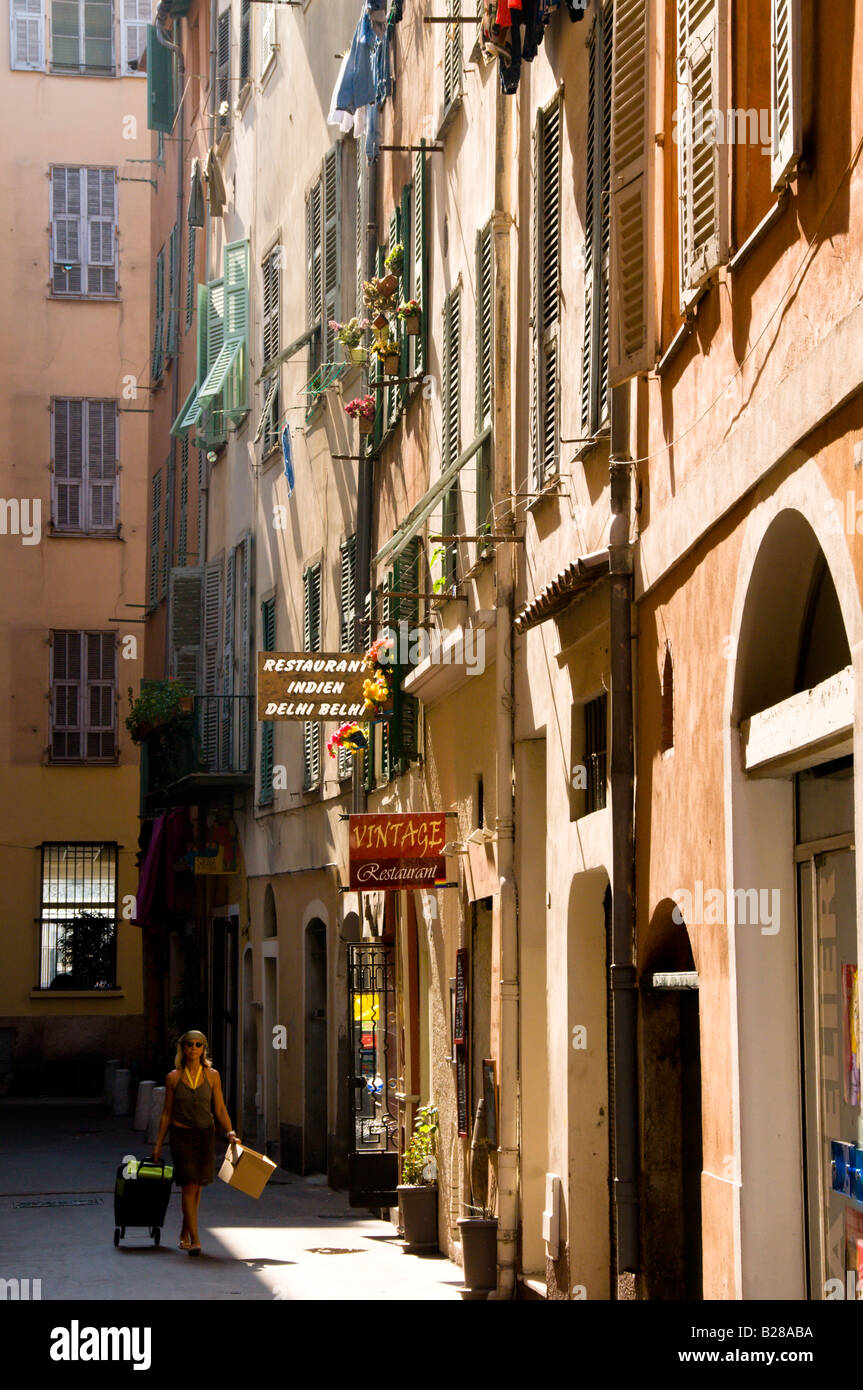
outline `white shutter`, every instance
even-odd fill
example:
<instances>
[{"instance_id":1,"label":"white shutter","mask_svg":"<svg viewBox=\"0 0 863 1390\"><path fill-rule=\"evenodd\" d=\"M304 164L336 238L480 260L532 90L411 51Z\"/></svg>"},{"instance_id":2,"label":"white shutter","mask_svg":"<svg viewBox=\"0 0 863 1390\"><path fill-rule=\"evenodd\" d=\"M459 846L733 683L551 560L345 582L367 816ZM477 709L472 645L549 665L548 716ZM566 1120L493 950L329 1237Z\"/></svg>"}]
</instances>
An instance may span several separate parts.
<instances>
[{"instance_id":1,"label":"white shutter","mask_svg":"<svg viewBox=\"0 0 863 1390\"><path fill-rule=\"evenodd\" d=\"M82 511L83 465L83 401L70 399L56 399L53 404L53 523L57 530L77 531L85 529Z\"/></svg>"},{"instance_id":2,"label":"white shutter","mask_svg":"<svg viewBox=\"0 0 863 1390\"><path fill-rule=\"evenodd\" d=\"M44 70L44 23L43 10L44 0L10 0L10 32L11 38L10 65L13 69Z\"/></svg>"},{"instance_id":3,"label":"white shutter","mask_svg":"<svg viewBox=\"0 0 863 1390\"><path fill-rule=\"evenodd\" d=\"M649 216L650 82L653 35L649 0L617 0L614 9L611 112L611 253L610 298L610 385L616 385L653 366L652 294L651 220Z\"/></svg>"},{"instance_id":4,"label":"white shutter","mask_svg":"<svg viewBox=\"0 0 863 1390\"><path fill-rule=\"evenodd\" d=\"M262 76L276 48L276 3L269 3L263 9L261 27L261 54L260 71Z\"/></svg>"},{"instance_id":5,"label":"white shutter","mask_svg":"<svg viewBox=\"0 0 863 1390\"><path fill-rule=\"evenodd\" d=\"M86 404L87 416L87 445L88 531L113 530L116 524L115 509L115 496L117 473L117 407L114 401L88 400Z\"/></svg>"},{"instance_id":6,"label":"white shutter","mask_svg":"<svg viewBox=\"0 0 863 1390\"><path fill-rule=\"evenodd\" d=\"M52 212L52 288L55 293L81 294L82 290L82 254L83 250L81 186L82 171L79 167L67 168L54 167L52 171L51 190Z\"/></svg>"},{"instance_id":7,"label":"white shutter","mask_svg":"<svg viewBox=\"0 0 863 1390\"><path fill-rule=\"evenodd\" d=\"M727 22L726 0L678 0L678 164L680 215L681 312L685 312L698 297L703 284L727 257L727 143L715 140L714 114L728 111L725 65Z\"/></svg>"},{"instance_id":8,"label":"white shutter","mask_svg":"<svg viewBox=\"0 0 863 1390\"><path fill-rule=\"evenodd\" d=\"M772 124L771 180L773 189L778 190L786 182L789 175L796 166L801 150L801 0L771 0L772 6L771 116Z\"/></svg>"},{"instance_id":9,"label":"white shutter","mask_svg":"<svg viewBox=\"0 0 863 1390\"><path fill-rule=\"evenodd\" d=\"M146 44L147 26L150 21L151 9L150 0L122 0L121 21L121 76L146 76L146 72L139 72L129 68L129 60L136 60L146 52Z\"/></svg>"},{"instance_id":10,"label":"white shutter","mask_svg":"<svg viewBox=\"0 0 863 1390\"><path fill-rule=\"evenodd\" d=\"M116 192L115 171L111 169L86 169L88 271L87 290L89 294L114 295L116 291Z\"/></svg>"}]
</instances>

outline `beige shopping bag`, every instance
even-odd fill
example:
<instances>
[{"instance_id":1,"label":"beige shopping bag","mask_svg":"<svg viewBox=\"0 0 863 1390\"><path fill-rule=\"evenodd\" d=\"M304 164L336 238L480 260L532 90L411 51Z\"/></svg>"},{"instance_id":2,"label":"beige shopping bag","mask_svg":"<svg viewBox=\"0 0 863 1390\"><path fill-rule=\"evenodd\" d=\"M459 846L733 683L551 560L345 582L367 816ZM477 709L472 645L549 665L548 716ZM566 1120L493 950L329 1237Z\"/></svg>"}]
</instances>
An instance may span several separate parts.
<instances>
[{"instance_id":1,"label":"beige shopping bag","mask_svg":"<svg viewBox=\"0 0 863 1390\"><path fill-rule=\"evenodd\" d=\"M232 1141L219 1172L220 1179L241 1191L253 1197L258 1198L277 1165L267 1157L241 1144Z\"/></svg>"}]
</instances>

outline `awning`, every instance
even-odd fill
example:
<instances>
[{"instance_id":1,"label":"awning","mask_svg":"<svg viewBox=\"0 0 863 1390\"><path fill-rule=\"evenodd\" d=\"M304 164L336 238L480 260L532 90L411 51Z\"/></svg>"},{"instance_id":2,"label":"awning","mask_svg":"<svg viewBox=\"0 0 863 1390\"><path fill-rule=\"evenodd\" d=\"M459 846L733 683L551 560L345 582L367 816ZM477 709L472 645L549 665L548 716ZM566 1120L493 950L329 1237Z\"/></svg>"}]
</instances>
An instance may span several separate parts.
<instances>
[{"instance_id":1,"label":"awning","mask_svg":"<svg viewBox=\"0 0 863 1390\"><path fill-rule=\"evenodd\" d=\"M377 565L393 559L405 548L434 508L439 498L455 480L463 467L492 435L491 426L487 426L451 465L443 471L377 554L373 557L372 564Z\"/></svg>"},{"instance_id":2,"label":"awning","mask_svg":"<svg viewBox=\"0 0 863 1390\"><path fill-rule=\"evenodd\" d=\"M605 549L577 559L565 569L516 615L514 625L516 632L522 633L540 624L564 609L578 596L609 573L609 551Z\"/></svg>"}]
</instances>

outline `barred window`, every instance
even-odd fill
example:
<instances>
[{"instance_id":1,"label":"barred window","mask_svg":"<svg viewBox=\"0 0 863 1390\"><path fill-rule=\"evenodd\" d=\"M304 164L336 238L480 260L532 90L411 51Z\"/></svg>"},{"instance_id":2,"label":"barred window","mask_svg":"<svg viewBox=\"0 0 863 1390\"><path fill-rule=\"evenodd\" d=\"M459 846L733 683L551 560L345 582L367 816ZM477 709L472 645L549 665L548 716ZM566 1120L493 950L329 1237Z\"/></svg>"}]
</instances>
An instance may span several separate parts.
<instances>
[{"instance_id":1,"label":"barred window","mask_svg":"<svg viewBox=\"0 0 863 1390\"><path fill-rule=\"evenodd\" d=\"M118 848L117 843L47 842L42 845L40 916L41 941L40 989L104 989L116 987L117 874Z\"/></svg>"}]
</instances>

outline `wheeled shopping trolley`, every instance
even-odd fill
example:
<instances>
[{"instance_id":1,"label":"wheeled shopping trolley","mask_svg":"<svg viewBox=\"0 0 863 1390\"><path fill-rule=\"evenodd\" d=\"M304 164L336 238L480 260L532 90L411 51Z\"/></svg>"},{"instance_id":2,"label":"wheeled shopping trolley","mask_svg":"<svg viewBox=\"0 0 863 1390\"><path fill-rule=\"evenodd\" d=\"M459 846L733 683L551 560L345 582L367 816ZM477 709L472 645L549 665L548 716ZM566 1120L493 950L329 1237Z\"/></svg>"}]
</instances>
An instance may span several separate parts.
<instances>
[{"instance_id":1,"label":"wheeled shopping trolley","mask_svg":"<svg viewBox=\"0 0 863 1390\"><path fill-rule=\"evenodd\" d=\"M161 1227L164 1223L172 1187L173 1167L148 1160L140 1161L127 1158L118 1166L114 1194L114 1245L119 1246L120 1240L125 1237L127 1227L146 1227L156 1247L160 1244Z\"/></svg>"}]
</instances>

